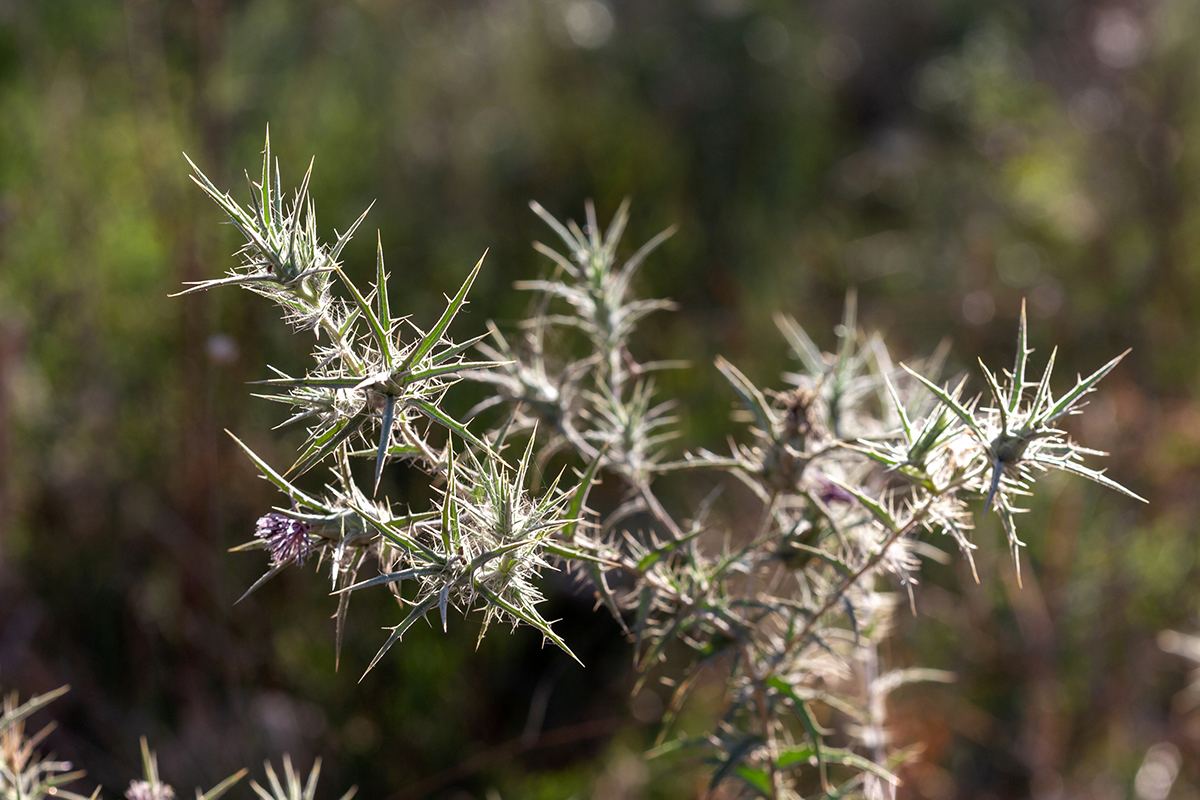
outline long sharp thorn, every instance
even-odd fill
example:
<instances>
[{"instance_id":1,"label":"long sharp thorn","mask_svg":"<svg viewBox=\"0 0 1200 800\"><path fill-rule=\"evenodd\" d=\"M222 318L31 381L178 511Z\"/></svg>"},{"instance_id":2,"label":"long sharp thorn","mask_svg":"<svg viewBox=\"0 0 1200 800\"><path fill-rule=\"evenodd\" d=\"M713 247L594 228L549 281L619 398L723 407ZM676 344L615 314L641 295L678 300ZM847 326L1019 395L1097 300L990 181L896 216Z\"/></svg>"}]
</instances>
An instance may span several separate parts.
<instances>
[{"instance_id":1,"label":"long sharp thorn","mask_svg":"<svg viewBox=\"0 0 1200 800\"><path fill-rule=\"evenodd\" d=\"M373 491L377 494L381 478L383 468L385 464L391 437L391 432L394 420L396 397L389 394L386 399L381 422L381 430L376 462Z\"/></svg>"}]
</instances>

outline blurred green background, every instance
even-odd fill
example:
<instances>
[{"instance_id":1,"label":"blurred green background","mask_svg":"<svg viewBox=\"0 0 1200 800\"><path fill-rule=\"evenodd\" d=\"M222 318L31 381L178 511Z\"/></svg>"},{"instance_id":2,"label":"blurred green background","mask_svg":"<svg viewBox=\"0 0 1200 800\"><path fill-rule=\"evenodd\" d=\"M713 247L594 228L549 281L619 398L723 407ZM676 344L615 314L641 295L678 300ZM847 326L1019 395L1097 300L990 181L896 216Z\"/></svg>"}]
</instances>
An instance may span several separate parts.
<instances>
[{"instance_id":1,"label":"blurred green background","mask_svg":"<svg viewBox=\"0 0 1200 800\"><path fill-rule=\"evenodd\" d=\"M1110 475L1151 500L1146 507L1078 480L1046 480L1026 522L1025 588L1017 589L994 516L979 528L979 586L958 561L930 567L885 659L956 670L959 683L899 694L893 717L898 744L925 743L901 796L934 798L1200 798L1200 712L1182 695L1190 665L1156 647L1158 631L1200 629L1197 523L1200 451L1200 2L769 0L480 0L473 2L266 0L0 0L0 681L27 694L71 683L52 743L116 795L138 771L137 736L146 734L179 792L289 750L302 767L324 756L323 798L358 782L364 796L693 797L706 785L687 768L641 764L655 699L629 704L628 652L613 627L560 578L548 578L549 612L589 668L570 666L526 631L492 634L476 652L477 620L452 621L450 635L415 629L364 682L355 683L395 615L380 602L355 601L340 670L335 673L326 579L293 569L235 608L232 603L263 569L262 554L228 554L275 498L221 431L233 430L276 464L287 461L296 438L270 433L281 410L250 397L246 382L267 376L266 363L301 369L308 352L261 299L235 290L168 300L184 281L222 274L239 242L189 180L181 151L244 200L243 169L256 170L267 123L289 187L316 155L312 190L327 237L377 201L346 261L366 281L379 228L399 304L427 323L486 247L491 249L458 335L519 319L527 300L510 285L545 268L528 243L549 235L526 203L578 218L590 196L605 220L627 194L634 199L629 249L672 223L680 232L645 266L641 289L681 305L642 326L640 355L693 361L661 384L683 401L687 446L722 447L732 396L709 366L719 352L769 386L789 364L771 314L792 313L828 348L847 287L858 286L864 326L884 331L897 356L921 355L951 336L955 365L1010 362L1019 303L1027 297L1039 360L1058 344L1062 384L1132 346L1074 429L1085 443L1111 452ZM1182 755L1174 785L1147 769L1146 752ZM401 477L390 478L394 495L419 499Z\"/></svg>"}]
</instances>

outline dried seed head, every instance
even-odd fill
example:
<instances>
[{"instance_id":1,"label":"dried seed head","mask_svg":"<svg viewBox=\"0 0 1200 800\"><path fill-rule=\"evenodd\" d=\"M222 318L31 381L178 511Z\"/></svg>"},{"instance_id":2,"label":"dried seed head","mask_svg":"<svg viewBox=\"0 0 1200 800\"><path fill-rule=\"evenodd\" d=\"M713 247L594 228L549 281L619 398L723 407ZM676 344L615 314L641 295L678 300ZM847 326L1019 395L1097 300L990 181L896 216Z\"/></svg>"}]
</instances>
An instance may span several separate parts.
<instances>
[{"instance_id":1,"label":"dried seed head","mask_svg":"<svg viewBox=\"0 0 1200 800\"><path fill-rule=\"evenodd\" d=\"M313 542L308 534L309 524L277 512L273 512L258 519L256 526L255 537L265 541L271 556L271 562L274 566L294 561L300 565L313 549Z\"/></svg>"}]
</instances>

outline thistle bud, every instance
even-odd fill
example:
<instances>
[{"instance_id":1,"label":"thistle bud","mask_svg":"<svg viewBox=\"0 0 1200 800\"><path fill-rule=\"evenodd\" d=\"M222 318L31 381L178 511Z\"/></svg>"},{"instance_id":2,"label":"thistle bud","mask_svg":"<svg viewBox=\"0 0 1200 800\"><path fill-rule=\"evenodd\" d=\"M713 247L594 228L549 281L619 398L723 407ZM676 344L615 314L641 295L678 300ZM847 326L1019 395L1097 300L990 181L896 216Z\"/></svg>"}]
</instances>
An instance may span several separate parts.
<instances>
[{"instance_id":1,"label":"thistle bud","mask_svg":"<svg viewBox=\"0 0 1200 800\"><path fill-rule=\"evenodd\" d=\"M256 525L255 537L264 541L271 555L272 566L276 566L294 561L300 565L313 549L313 542L308 534L309 524L276 511L259 518Z\"/></svg>"}]
</instances>

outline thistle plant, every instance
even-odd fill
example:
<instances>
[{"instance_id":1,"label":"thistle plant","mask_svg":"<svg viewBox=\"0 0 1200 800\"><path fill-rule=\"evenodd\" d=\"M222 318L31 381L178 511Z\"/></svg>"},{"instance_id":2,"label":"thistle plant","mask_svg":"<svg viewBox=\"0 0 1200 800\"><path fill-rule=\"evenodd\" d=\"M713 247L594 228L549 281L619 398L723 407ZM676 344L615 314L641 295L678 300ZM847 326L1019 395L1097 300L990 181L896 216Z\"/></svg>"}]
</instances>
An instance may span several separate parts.
<instances>
[{"instance_id":1,"label":"thistle plant","mask_svg":"<svg viewBox=\"0 0 1200 800\"><path fill-rule=\"evenodd\" d=\"M143 777L131 781L125 793L126 800L173 800L175 792L172 786L161 779L158 767L157 754L150 748L146 738L142 736L140 743L143 773ZM223 796L245 776L247 769L241 769L207 791L196 788L195 793L196 800L218 800Z\"/></svg>"},{"instance_id":2,"label":"thistle plant","mask_svg":"<svg viewBox=\"0 0 1200 800\"><path fill-rule=\"evenodd\" d=\"M321 759L316 759L306 781L302 783L292 764L290 757L286 753L282 758L284 777L282 783L269 760L264 764L269 790L252 780L250 785L257 796L263 800L314 800L321 767ZM357 792L357 787L353 787L341 796L340 800L351 800Z\"/></svg>"},{"instance_id":3,"label":"thistle plant","mask_svg":"<svg viewBox=\"0 0 1200 800\"><path fill-rule=\"evenodd\" d=\"M432 329L421 331L392 307L381 246L369 290L357 288L338 259L361 217L330 246L319 242L307 173L297 193L285 199L267 139L260 180L251 181L248 207L221 191L193 164L195 180L245 237L238 267L187 292L237 284L273 300L293 327L317 334L311 366L301 377L274 371L264 396L292 408L287 422L307 425L309 439L290 468L278 469L237 441L284 499L261 518L247 547L268 550L265 580L310 556L327 568L338 604L336 648L340 649L351 594L383 586L397 606L397 619L368 670L418 621L433 616L445 627L451 610L482 617L481 636L495 620L536 627L552 644L572 653L539 611L542 573L563 568L580 575L630 637L639 689L653 679L671 688L654 756L689 755L711 763L711 787L765 797L888 796L904 758L889 741L887 695L904 684L953 677L925 669L889 669L878 654L892 627L897 584L911 594L925 553L946 537L971 560L974 518L996 510L1019 568L1018 506L1046 470L1068 471L1137 498L1083 460L1100 454L1076 444L1060 426L1122 359L1115 358L1055 397L1051 357L1037 380L1031 377L1026 316L1022 310L1012 371L982 370L987 396L968 394L967 378L944 379L945 352L898 366L879 337L860 330L854 294L849 294L833 353L824 352L796 321L781 314L776 321L799 366L774 389L762 388L724 357L715 362L739 406L728 452L673 452L674 404L655 389L654 372L677 364L643 362L635 355L638 322L675 304L635 295L636 272L672 231L659 234L622 261L628 202L603 230L590 202L584 224L562 223L535 202L531 206L561 241L561 249L534 244L550 261L547 275L516 285L532 294L532 316L514 331L489 330L456 342L449 332L484 261L475 264ZM684 736L675 723L702 671L719 676L725 687L724 711L707 733ZM436 498L424 509L378 495L384 469L394 461L425 471ZM690 509L656 491L661 476L698 471L727 476L705 501ZM492 394L461 419L444 410L442 399L460 379L484 384ZM721 514L718 494L736 484L750 489L759 506L753 521ZM612 509L589 506L589 489L599 479L615 481L624 493ZM326 468L321 490L302 489L296 479L318 466Z\"/></svg>"},{"instance_id":4,"label":"thistle plant","mask_svg":"<svg viewBox=\"0 0 1200 800\"><path fill-rule=\"evenodd\" d=\"M60 787L82 778L85 773L74 769L71 763L55 759L52 755L44 756L38 749L46 737L54 728L53 722L30 736L26 731L25 724L29 716L60 697L69 690L65 686L51 692L36 696L22 704L18 703L16 695L11 693L4 698L3 714L0 718L0 797L4 800L39 800L50 795L65 797L69 800L87 800L84 796L73 793Z\"/></svg>"},{"instance_id":5,"label":"thistle plant","mask_svg":"<svg viewBox=\"0 0 1200 800\"><path fill-rule=\"evenodd\" d=\"M36 696L19 705L15 693L5 696L3 714L0 718L0 797L4 800L40 800L47 797L61 797L70 800L97 800L102 794L99 786L88 796L78 794L63 787L85 777L86 771L74 769L71 763L43 755L38 749L56 724L52 722L33 735L26 734L25 725L28 717L64 695L70 687L64 686L56 690ZM174 788L160 778L156 756L143 736L140 742L144 777L132 780L124 793L126 800L174 800ZM219 800L246 775L243 768L207 791L195 789L196 800ZM318 761L303 800L311 800L319 767ZM284 762L290 776L291 770L290 761L285 754ZM354 794L352 789L341 800L348 800ZM275 779L268 764L268 778ZM290 796L279 800L294 800Z\"/></svg>"}]
</instances>

